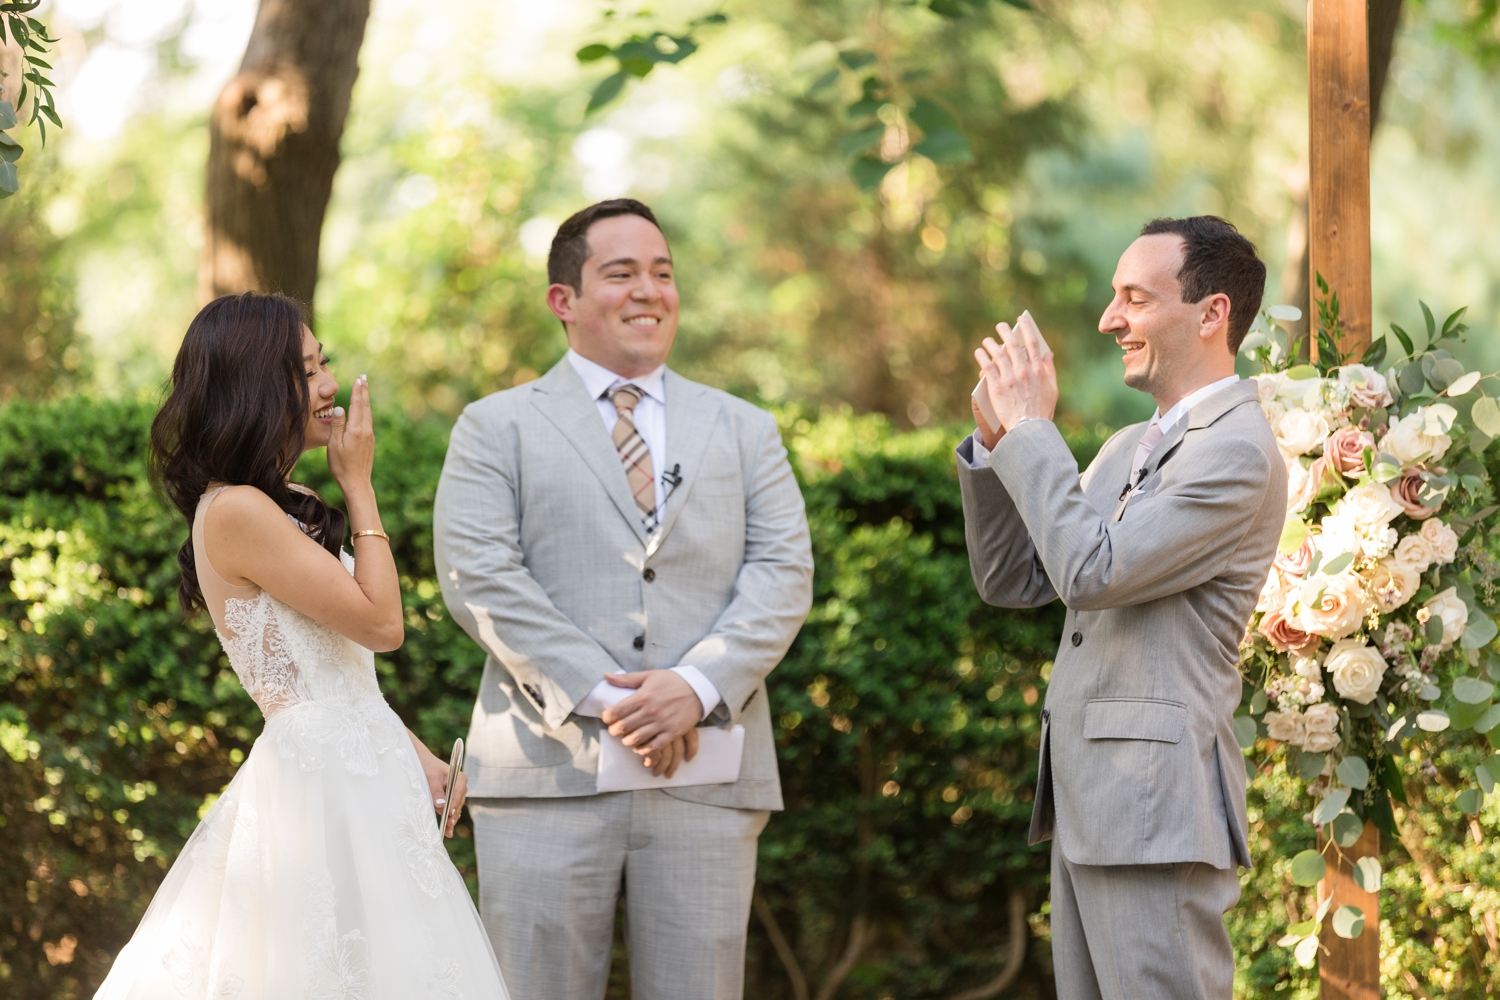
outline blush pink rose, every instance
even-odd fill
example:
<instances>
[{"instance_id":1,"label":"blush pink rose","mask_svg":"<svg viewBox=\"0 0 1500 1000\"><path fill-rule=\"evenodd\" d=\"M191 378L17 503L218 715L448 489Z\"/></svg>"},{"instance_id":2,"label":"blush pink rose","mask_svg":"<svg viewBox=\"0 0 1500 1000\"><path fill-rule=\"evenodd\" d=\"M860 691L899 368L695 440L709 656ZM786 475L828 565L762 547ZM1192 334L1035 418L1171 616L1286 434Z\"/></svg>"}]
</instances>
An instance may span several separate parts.
<instances>
[{"instance_id":1,"label":"blush pink rose","mask_svg":"<svg viewBox=\"0 0 1500 1000\"><path fill-rule=\"evenodd\" d=\"M1358 477L1364 470L1363 456L1365 448L1374 448L1374 436L1370 432L1351 427L1336 430L1325 442L1323 454L1329 465L1348 477Z\"/></svg>"},{"instance_id":2,"label":"blush pink rose","mask_svg":"<svg viewBox=\"0 0 1500 1000\"><path fill-rule=\"evenodd\" d=\"M1275 648L1282 652L1292 652L1300 654L1316 646L1319 641L1319 636L1303 631L1287 621L1281 608L1266 613L1261 620L1258 630Z\"/></svg>"},{"instance_id":3,"label":"blush pink rose","mask_svg":"<svg viewBox=\"0 0 1500 1000\"><path fill-rule=\"evenodd\" d=\"M1300 547L1294 552L1290 554L1277 553L1273 565L1289 577L1300 577L1304 575L1311 561L1314 551L1312 536L1305 538Z\"/></svg>"},{"instance_id":4,"label":"blush pink rose","mask_svg":"<svg viewBox=\"0 0 1500 1000\"><path fill-rule=\"evenodd\" d=\"M1408 469L1395 481L1389 484L1391 495L1404 510L1407 515L1415 520L1421 520L1432 516L1440 508L1421 505L1419 499L1424 487L1424 481L1420 473L1414 469Z\"/></svg>"}]
</instances>

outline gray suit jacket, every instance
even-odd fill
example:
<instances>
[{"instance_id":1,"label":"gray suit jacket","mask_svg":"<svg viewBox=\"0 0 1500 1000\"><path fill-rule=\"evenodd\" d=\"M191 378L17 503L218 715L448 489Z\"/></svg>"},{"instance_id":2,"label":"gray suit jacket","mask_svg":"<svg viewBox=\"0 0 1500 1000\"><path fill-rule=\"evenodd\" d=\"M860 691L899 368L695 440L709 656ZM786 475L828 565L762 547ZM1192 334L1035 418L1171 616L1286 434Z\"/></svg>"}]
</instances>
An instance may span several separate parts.
<instances>
[{"instance_id":1,"label":"gray suit jacket","mask_svg":"<svg viewBox=\"0 0 1500 1000\"><path fill-rule=\"evenodd\" d=\"M773 417L752 405L667 371L665 382L668 467L680 465L682 481L665 504L661 528L647 536L611 439L576 371L564 359L538 381L484 398L467 407L454 428L435 502L433 546L445 603L459 624L489 653L468 739L469 794L476 797L551 797L595 794L600 720L571 712L607 673L694 665L716 686L723 700L706 722L747 728L740 781L672 790L679 799L739 808L780 809L782 804L764 679L784 655L810 608L812 563L804 506Z\"/></svg>"},{"instance_id":2,"label":"gray suit jacket","mask_svg":"<svg viewBox=\"0 0 1500 1000\"><path fill-rule=\"evenodd\" d=\"M1053 423L1028 420L1001 438L985 469L971 469L972 441L961 444L959 466L972 575L983 599L1001 607L1036 607L1060 597L1067 608L1064 636L1052 669L1044 710L1038 783L1032 822L1032 844L1058 833L1064 857L1075 863L1101 865L1201 862L1217 867L1249 866L1243 761L1231 725L1242 692L1237 650L1272 561L1286 514L1286 470L1259 406L1254 382L1246 380L1196 404L1152 452L1140 490L1122 505L1121 496L1145 424L1130 425L1109 439L1083 475Z\"/></svg>"}]
</instances>

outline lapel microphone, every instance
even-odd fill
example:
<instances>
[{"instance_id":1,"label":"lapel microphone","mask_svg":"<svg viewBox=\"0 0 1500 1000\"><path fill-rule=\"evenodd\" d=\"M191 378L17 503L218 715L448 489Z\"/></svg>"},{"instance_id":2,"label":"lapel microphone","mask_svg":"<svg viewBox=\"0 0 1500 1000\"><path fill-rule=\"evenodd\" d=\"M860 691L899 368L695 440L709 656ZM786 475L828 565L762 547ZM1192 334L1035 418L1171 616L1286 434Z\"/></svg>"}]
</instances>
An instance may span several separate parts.
<instances>
[{"instance_id":1,"label":"lapel microphone","mask_svg":"<svg viewBox=\"0 0 1500 1000\"><path fill-rule=\"evenodd\" d=\"M673 489L681 485L683 478L680 473L681 468L680 463L676 463L669 472L664 472L661 477L664 484Z\"/></svg>"}]
</instances>

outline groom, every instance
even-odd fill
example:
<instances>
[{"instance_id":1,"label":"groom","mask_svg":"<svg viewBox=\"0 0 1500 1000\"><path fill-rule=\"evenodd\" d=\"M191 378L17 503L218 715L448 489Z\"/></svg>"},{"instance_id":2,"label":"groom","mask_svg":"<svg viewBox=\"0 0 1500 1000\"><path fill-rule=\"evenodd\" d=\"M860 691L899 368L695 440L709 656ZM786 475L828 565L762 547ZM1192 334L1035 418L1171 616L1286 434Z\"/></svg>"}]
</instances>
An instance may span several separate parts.
<instances>
[{"instance_id":1,"label":"groom","mask_svg":"<svg viewBox=\"0 0 1500 1000\"><path fill-rule=\"evenodd\" d=\"M1151 222L1120 258L1113 284L1115 294L1098 327L1123 349L1125 383L1156 400L1155 417L1114 434L1082 476L1052 418L1058 395L1054 362L1028 313L976 352L996 427L975 407L978 430L957 449L972 575L984 600L1001 607L1035 607L1060 597L1068 611L1045 702L1031 842L1052 838L1051 929L1059 1000L1230 1000L1235 963L1221 917L1240 896L1235 866L1249 866L1244 765L1231 725L1242 692L1237 649L1275 553L1287 506L1286 470L1258 403L1255 383L1235 377L1234 358L1262 299L1265 269L1251 244L1222 219L1200 217Z\"/></svg>"},{"instance_id":2,"label":"groom","mask_svg":"<svg viewBox=\"0 0 1500 1000\"><path fill-rule=\"evenodd\" d=\"M454 428L434 510L435 555L445 601L457 621L489 653L470 729L467 772L479 867L481 910L510 992L516 1000L599 1000L608 978L617 903L624 898L633 995L641 1000L733 1000L740 997L758 835L781 800L764 679L783 657L810 608L812 562L803 502L772 416L728 394L688 381L664 366L677 330L679 301L670 250L651 210L637 201L622 199L593 204L561 224L550 249L548 303L568 334L568 354L541 379L470 404ZM711 784L670 783L698 753L734 764L724 739L744 727L738 774ZM617 771L658 787L598 792L603 742L610 742Z\"/></svg>"}]
</instances>

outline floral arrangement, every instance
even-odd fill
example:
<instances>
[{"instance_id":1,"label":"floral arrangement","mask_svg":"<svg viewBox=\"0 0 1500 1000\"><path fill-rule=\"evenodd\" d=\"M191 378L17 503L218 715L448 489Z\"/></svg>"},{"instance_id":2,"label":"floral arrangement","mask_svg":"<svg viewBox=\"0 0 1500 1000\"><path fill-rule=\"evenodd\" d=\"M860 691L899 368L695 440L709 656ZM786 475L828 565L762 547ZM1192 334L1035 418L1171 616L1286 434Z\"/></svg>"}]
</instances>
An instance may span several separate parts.
<instances>
[{"instance_id":1,"label":"floral arrangement","mask_svg":"<svg viewBox=\"0 0 1500 1000\"><path fill-rule=\"evenodd\" d=\"M1325 836L1322 850L1305 850L1292 859L1292 878L1311 887L1328 872L1328 856L1356 843L1367 820L1394 836L1393 803L1407 801L1393 755L1408 752L1410 742L1471 730L1500 748L1500 704L1494 704L1500 657L1487 651L1498 632L1494 615L1500 612L1500 566L1492 539L1500 520L1482 454L1500 431L1500 402L1445 347L1463 338L1462 309L1439 325L1424 303L1425 336L1394 327L1355 363L1338 353L1338 302L1321 300L1317 360L1298 362L1298 345L1278 324L1301 319L1296 308L1275 306L1260 318L1241 350L1260 361L1259 397L1289 472L1288 514L1280 545L1240 650L1247 695L1234 726L1242 747L1256 750L1265 765L1279 754L1315 800L1311 819ZM1312 919L1291 926L1281 941L1304 967L1316 962L1327 900ZM1500 753L1476 767L1473 786L1459 794L1459 807L1474 814L1500 777ZM1331 918L1335 934L1355 938L1363 931L1364 913L1344 905ZM1353 865L1353 879L1366 891L1379 890L1379 860L1366 856Z\"/></svg>"}]
</instances>

